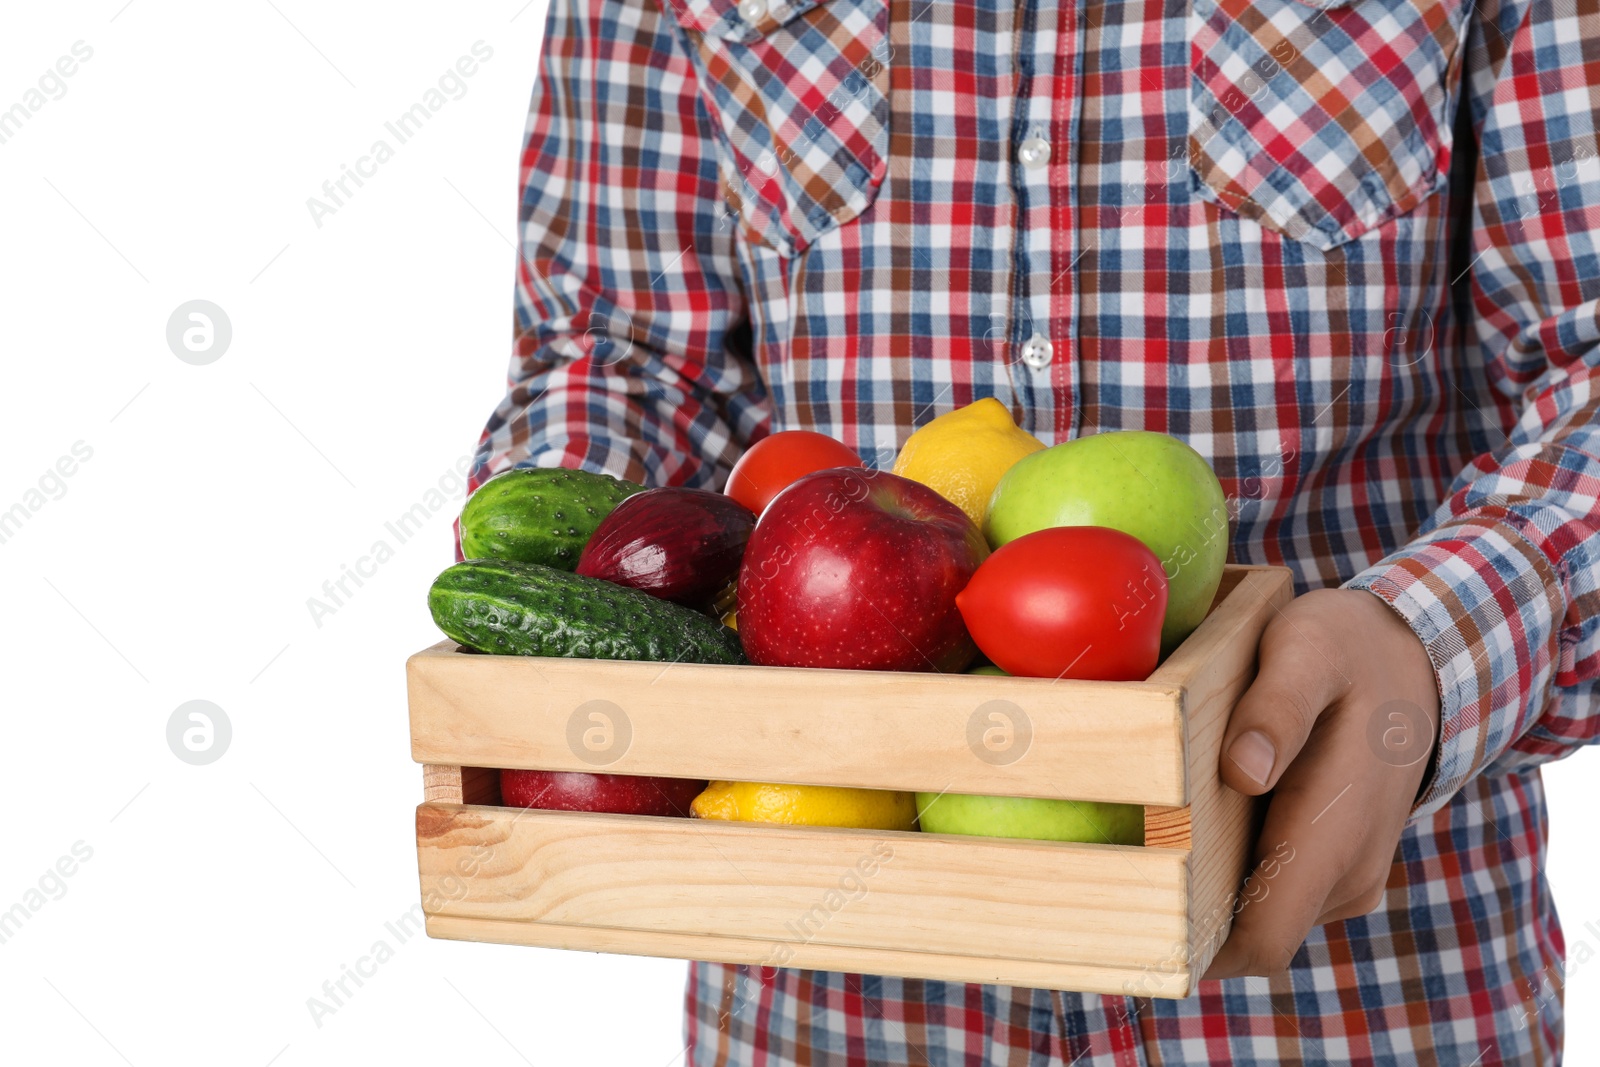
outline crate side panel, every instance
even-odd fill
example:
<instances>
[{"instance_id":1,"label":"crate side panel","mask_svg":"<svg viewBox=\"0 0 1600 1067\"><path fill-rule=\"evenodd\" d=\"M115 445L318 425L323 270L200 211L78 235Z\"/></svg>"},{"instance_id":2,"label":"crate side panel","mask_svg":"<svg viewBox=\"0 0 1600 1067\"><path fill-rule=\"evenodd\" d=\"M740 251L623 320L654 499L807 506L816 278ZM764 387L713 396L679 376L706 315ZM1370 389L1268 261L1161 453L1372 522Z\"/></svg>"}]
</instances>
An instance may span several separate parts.
<instances>
[{"instance_id":1,"label":"crate side panel","mask_svg":"<svg viewBox=\"0 0 1600 1067\"><path fill-rule=\"evenodd\" d=\"M438 645L411 658L409 674L413 758L422 763L543 769L1046 797L1157 805L1185 804L1183 731L1177 686L922 674L594 661L477 655Z\"/></svg>"},{"instance_id":2,"label":"crate side panel","mask_svg":"<svg viewBox=\"0 0 1600 1067\"><path fill-rule=\"evenodd\" d=\"M1185 854L1179 851L681 820L425 804L418 808L419 858L425 912L436 916L630 931L642 947L655 935L735 936L773 946L800 944L1107 966L1136 971L1169 959L1185 937Z\"/></svg>"},{"instance_id":3,"label":"crate side panel","mask_svg":"<svg viewBox=\"0 0 1600 1067\"><path fill-rule=\"evenodd\" d=\"M1235 900L1251 865L1264 802L1238 793L1223 784L1218 772L1222 741L1231 711L1256 674L1258 640L1268 622L1294 595L1288 571L1272 567L1245 575L1208 621L1215 621L1219 637L1212 648L1195 650L1198 654L1184 668L1190 767L1190 942L1194 974L1202 974L1230 930Z\"/></svg>"},{"instance_id":4,"label":"crate side panel","mask_svg":"<svg viewBox=\"0 0 1600 1067\"><path fill-rule=\"evenodd\" d=\"M428 915L425 924L430 937L466 941L697 960L768 967L784 966L968 983L995 984L1119 995L1136 985L1147 996L1173 1000L1188 995L1185 977L1166 975L1152 980L1144 969L1020 960L1003 960L978 956L837 946L816 942L775 943L723 935L681 935L654 933L642 938L636 931Z\"/></svg>"}]
</instances>

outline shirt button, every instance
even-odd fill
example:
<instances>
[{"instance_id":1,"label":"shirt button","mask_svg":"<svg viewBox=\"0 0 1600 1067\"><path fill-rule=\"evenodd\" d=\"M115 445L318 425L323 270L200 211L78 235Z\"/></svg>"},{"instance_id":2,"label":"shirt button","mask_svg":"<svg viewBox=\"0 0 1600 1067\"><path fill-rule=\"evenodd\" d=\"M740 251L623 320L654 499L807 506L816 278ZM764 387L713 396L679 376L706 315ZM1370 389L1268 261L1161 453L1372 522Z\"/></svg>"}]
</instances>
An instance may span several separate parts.
<instances>
[{"instance_id":1,"label":"shirt button","mask_svg":"<svg viewBox=\"0 0 1600 1067\"><path fill-rule=\"evenodd\" d=\"M767 13L768 7L766 0L740 0L737 6L737 10L742 18L752 25L760 23Z\"/></svg>"},{"instance_id":2,"label":"shirt button","mask_svg":"<svg viewBox=\"0 0 1600 1067\"><path fill-rule=\"evenodd\" d=\"M1053 345L1045 336L1036 333L1022 346L1021 359L1029 367L1034 370L1041 370L1049 364L1053 357Z\"/></svg>"},{"instance_id":3,"label":"shirt button","mask_svg":"<svg viewBox=\"0 0 1600 1067\"><path fill-rule=\"evenodd\" d=\"M1023 166L1029 170L1036 170L1046 165L1050 159L1051 149L1050 143L1038 136L1033 136L1022 142L1018 149L1018 157Z\"/></svg>"}]
</instances>

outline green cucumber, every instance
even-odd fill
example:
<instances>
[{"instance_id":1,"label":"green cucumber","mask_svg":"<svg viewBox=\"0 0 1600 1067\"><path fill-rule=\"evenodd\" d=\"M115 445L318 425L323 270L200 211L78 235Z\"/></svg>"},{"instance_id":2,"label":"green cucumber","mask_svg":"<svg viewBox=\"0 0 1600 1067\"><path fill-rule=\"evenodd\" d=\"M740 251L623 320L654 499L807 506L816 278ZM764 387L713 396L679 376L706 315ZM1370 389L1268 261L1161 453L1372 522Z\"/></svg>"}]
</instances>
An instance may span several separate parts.
<instances>
[{"instance_id":1,"label":"green cucumber","mask_svg":"<svg viewBox=\"0 0 1600 1067\"><path fill-rule=\"evenodd\" d=\"M557 468L516 468L497 475L480 486L467 501L459 517L462 554L469 559L505 559L537 563L570 571L575 568L583 548L602 520L622 499L643 490L643 486L603 474Z\"/></svg>"},{"instance_id":2,"label":"green cucumber","mask_svg":"<svg viewBox=\"0 0 1600 1067\"><path fill-rule=\"evenodd\" d=\"M429 605L434 621L445 634L462 645L487 653L555 657L729 664L746 662L736 633L709 616L629 588L534 563L478 559L454 564L439 575L429 591Z\"/></svg>"}]
</instances>

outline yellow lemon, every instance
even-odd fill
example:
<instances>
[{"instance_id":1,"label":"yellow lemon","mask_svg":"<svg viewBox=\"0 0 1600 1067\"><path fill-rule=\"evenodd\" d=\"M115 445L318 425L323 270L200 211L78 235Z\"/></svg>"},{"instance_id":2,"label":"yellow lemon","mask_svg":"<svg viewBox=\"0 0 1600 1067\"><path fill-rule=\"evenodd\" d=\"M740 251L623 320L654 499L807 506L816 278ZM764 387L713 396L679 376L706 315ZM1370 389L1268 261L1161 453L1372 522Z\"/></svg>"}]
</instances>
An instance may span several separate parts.
<instances>
[{"instance_id":1,"label":"yellow lemon","mask_svg":"<svg viewBox=\"0 0 1600 1067\"><path fill-rule=\"evenodd\" d=\"M935 418L910 436L897 457L892 472L928 486L965 511L981 529L984 523L988 502L999 480L1013 464L1025 456L1044 449L1046 445L1016 425L1006 406L992 396Z\"/></svg>"},{"instance_id":2,"label":"yellow lemon","mask_svg":"<svg viewBox=\"0 0 1600 1067\"><path fill-rule=\"evenodd\" d=\"M847 827L887 830L914 830L916 823L915 799L913 793L833 787L723 781L714 781L690 803L691 816L707 819L798 825Z\"/></svg>"}]
</instances>

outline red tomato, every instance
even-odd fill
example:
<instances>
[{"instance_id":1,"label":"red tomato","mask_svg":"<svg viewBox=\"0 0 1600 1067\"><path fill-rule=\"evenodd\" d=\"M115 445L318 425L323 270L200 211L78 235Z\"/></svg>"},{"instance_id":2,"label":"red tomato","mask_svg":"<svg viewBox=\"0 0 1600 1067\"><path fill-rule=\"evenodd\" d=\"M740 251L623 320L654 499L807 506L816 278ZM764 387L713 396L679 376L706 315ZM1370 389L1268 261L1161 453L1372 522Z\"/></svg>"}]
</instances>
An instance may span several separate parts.
<instances>
[{"instance_id":1,"label":"red tomato","mask_svg":"<svg viewBox=\"0 0 1600 1067\"><path fill-rule=\"evenodd\" d=\"M1168 581L1158 557L1137 538L1104 526L1055 527L1027 534L998 548L980 567L955 600L975 644L1001 669L1018 676L1124 681L1144 680L1159 661L1161 631L1168 600Z\"/></svg>"},{"instance_id":2,"label":"red tomato","mask_svg":"<svg viewBox=\"0 0 1600 1067\"><path fill-rule=\"evenodd\" d=\"M726 494L758 516L779 492L803 476L821 470L838 467L864 467L863 461L852 449L824 434L802 430L790 430L770 435L748 449L734 466L725 489Z\"/></svg>"}]
</instances>

